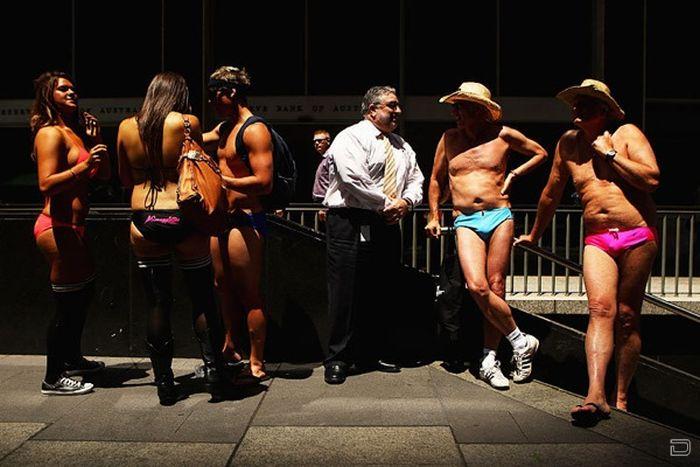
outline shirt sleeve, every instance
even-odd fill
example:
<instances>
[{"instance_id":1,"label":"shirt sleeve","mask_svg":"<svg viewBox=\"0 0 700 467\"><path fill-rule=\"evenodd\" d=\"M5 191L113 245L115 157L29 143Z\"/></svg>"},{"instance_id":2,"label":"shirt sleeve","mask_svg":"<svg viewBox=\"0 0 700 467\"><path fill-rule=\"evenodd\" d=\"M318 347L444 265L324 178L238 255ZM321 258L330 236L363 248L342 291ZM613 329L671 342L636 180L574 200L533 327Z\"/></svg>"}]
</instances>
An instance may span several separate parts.
<instances>
[{"instance_id":1,"label":"shirt sleeve","mask_svg":"<svg viewBox=\"0 0 700 467\"><path fill-rule=\"evenodd\" d=\"M423 187L424 177L417 163L415 153L408 143L405 143L408 157L408 163L406 176L406 180L401 197L410 200L413 206L423 203Z\"/></svg>"},{"instance_id":2,"label":"shirt sleeve","mask_svg":"<svg viewBox=\"0 0 700 467\"><path fill-rule=\"evenodd\" d=\"M329 175L330 155L326 155L319 164L316 173L312 193L312 198L316 201L322 201L324 200L329 183Z\"/></svg>"},{"instance_id":3,"label":"shirt sleeve","mask_svg":"<svg viewBox=\"0 0 700 467\"><path fill-rule=\"evenodd\" d=\"M367 157L368 149L362 143L357 135L350 132L338 134L329 151L334 163L339 181L339 189L345 194L351 195L359 201L366 209L381 210L388 204L388 199L373 181L369 175L367 164Z\"/></svg>"}]
</instances>

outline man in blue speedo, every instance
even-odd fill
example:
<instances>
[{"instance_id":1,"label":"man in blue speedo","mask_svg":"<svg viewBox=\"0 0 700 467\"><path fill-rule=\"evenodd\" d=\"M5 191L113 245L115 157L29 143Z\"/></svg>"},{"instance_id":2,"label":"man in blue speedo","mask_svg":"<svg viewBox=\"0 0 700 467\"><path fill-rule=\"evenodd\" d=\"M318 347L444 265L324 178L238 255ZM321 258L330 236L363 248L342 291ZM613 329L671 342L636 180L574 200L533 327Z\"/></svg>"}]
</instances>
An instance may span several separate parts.
<instances>
[{"instance_id":1,"label":"man in blue speedo","mask_svg":"<svg viewBox=\"0 0 700 467\"><path fill-rule=\"evenodd\" d=\"M511 185L546 159L547 153L539 144L513 129L500 124L501 108L491 97L490 91L479 83L465 82L456 91L439 100L452 105L458 127L444 132L437 146L429 189L430 215L426 230L430 236L437 237L440 233L439 201L448 181L456 216L454 223L456 229L458 257L468 290L485 316L484 325L484 345L479 377L498 389L509 389L509 382L500 369L500 363L496 358L496 350L503 334L513 346L512 375L514 382L524 382L530 377L532 370L532 359L539 346L537 339L520 331L505 300L505 278L514 230L508 192ZM508 154L511 150L529 157L528 161L507 173Z\"/></svg>"}]
</instances>

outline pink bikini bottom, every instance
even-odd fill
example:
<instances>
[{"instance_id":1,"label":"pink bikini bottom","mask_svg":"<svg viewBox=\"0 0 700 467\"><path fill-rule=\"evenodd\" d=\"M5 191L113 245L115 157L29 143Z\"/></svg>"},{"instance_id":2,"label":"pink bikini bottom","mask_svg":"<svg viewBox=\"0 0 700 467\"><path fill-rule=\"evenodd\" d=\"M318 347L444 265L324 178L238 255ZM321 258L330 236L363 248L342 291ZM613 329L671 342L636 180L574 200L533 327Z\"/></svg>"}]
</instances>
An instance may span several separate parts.
<instances>
[{"instance_id":1,"label":"pink bikini bottom","mask_svg":"<svg viewBox=\"0 0 700 467\"><path fill-rule=\"evenodd\" d=\"M592 245L602 250L612 257L615 258L625 251L648 241L657 241L658 237L657 230L653 227L645 227L632 228L628 230L610 229L606 232L587 235L584 240L585 245Z\"/></svg>"},{"instance_id":2,"label":"pink bikini bottom","mask_svg":"<svg viewBox=\"0 0 700 467\"><path fill-rule=\"evenodd\" d=\"M34 225L34 235L36 239L44 232L55 227L65 227L72 228L81 238L85 237L85 225L77 225L52 219L51 217L43 213L40 213Z\"/></svg>"}]
</instances>

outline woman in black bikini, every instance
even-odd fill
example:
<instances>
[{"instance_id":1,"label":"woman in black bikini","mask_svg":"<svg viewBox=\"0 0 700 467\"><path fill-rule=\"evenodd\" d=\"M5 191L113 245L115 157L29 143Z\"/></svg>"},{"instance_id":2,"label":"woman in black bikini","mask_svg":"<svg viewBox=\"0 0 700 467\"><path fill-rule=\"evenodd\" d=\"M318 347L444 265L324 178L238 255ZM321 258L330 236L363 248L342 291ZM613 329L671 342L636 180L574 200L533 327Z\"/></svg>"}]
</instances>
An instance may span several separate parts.
<instances>
[{"instance_id":1,"label":"woman in black bikini","mask_svg":"<svg viewBox=\"0 0 700 467\"><path fill-rule=\"evenodd\" d=\"M146 342L153 367L161 405L173 405L180 397L176 388L171 366L173 355L173 339L170 322L172 303L172 263L171 254L175 254L183 274L193 307L192 316L194 329L201 348L205 372L205 384L214 399L221 395L223 374L221 353L223 335L214 297L212 268L208 236L197 231L181 217L176 200L178 177L177 166L183 141L189 136L201 144L202 140L199 120L190 113L189 92L184 78L179 74L167 72L156 75L150 83L142 108L137 115L121 122L118 134L119 173L124 186L133 188L131 199L132 221L130 233L131 243L142 278L149 307L147 334Z\"/></svg>"},{"instance_id":2,"label":"woman in black bikini","mask_svg":"<svg viewBox=\"0 0 700 467\"><path fill-rule=\"evenodd\" d=\"M99 126L93 116L79 111L77 93L72 79L63 72L54 71L41 74L35 81L36 96L32 110L30 124L34 139L34 153L37 164L39 189L46 200L34 226L34 235L38 247L49 263L51 286L57 310L49 325L47 336L47 368L41 391L44 395L75 395L90 392L94 385L76 380L71 377L99 371L104 367L104 363L85 359L81 351L81 336L88 306L93 294L94 268L85 237L85 220L89 210L88 199L89 178L110 179L110 165L106 146L101 142Z\"/></svg>"}]
</instances>

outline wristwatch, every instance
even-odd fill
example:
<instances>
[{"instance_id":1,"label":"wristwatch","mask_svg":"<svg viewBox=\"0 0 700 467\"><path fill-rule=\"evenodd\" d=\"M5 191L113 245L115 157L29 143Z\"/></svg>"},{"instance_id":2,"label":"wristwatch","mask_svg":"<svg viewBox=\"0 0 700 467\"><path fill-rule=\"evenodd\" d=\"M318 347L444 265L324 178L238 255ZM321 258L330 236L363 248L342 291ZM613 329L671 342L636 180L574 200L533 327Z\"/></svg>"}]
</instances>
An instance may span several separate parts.
<instances>
[{"instance_id":1,"label":"wristwatch","mask_svg":"<svg viewBox=\"0 0 700 467\"><path fill-rule=\"evenodd\" d=\"M610 162L614 159L617 154L617 152L615 149L611 149L605 153L605 160L609 162Z\"/></svg>"}]
</instances>

